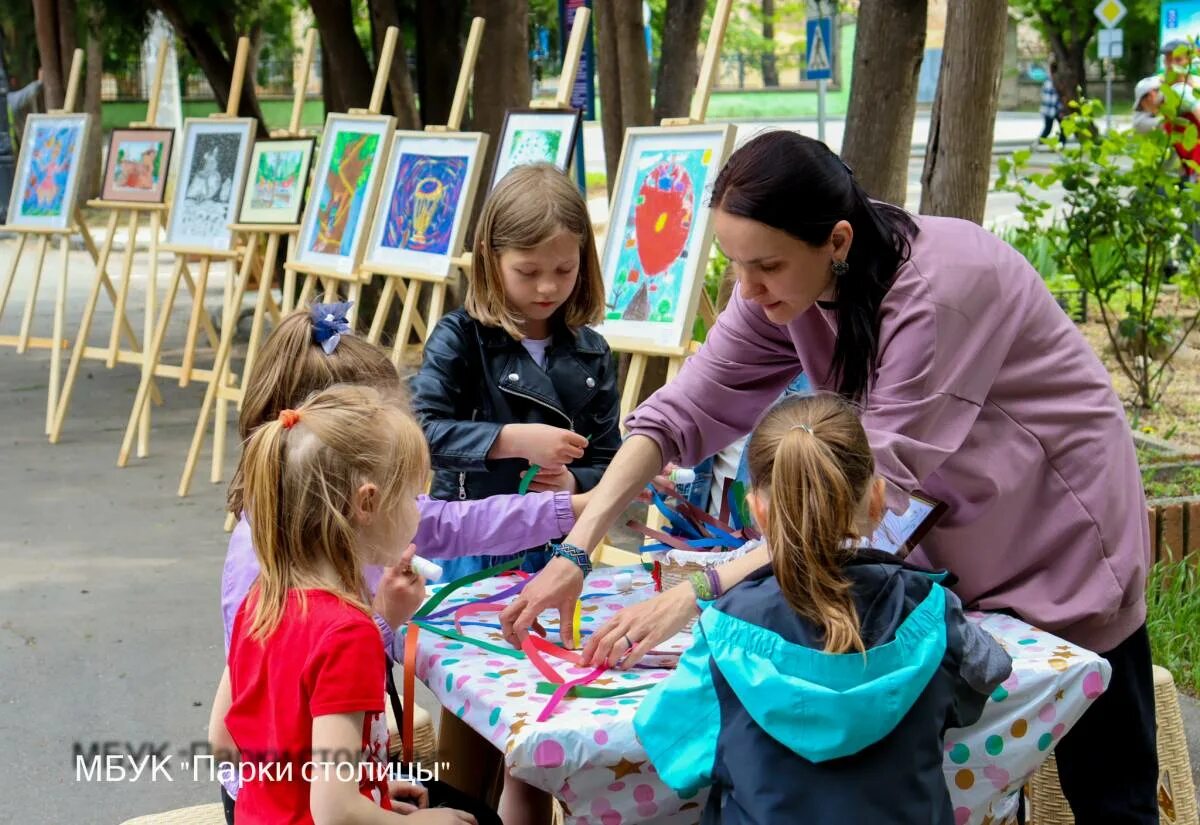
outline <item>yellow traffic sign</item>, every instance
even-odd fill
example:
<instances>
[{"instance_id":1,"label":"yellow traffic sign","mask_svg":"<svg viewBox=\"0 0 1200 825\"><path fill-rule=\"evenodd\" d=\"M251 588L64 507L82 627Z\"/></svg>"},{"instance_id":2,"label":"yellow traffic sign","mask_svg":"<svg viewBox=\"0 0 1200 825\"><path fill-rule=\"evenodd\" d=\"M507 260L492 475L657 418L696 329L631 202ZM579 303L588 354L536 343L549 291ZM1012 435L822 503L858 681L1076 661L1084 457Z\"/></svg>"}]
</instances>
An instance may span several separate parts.
<instances>
[{"instance_id":1,"label":"yellow traffic sign","mask_svg":"<svg viewBox=\"0 0 1200 825\"><path fill-rule=\"evenodd\" d=\"M1111 29L1118 25L1126 15L1127 11L1125 5L1119 0L1101 0L1094 10L1094 14L1105 27Z\"/></svg>"}]
</instances>

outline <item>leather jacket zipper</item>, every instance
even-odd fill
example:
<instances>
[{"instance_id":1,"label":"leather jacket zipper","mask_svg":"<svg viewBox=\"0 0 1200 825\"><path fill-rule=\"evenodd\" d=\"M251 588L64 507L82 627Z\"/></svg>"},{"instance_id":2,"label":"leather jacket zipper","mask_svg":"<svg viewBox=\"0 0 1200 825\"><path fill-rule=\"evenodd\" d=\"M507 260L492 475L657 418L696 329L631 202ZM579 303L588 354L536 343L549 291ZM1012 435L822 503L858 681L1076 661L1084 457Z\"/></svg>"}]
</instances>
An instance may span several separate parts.
<instances>
[{"instance_id":1,"label":"leather jacket zipper","mask_svg":"<svg viewBox=\"0 0 1200 825\"><path fill-rule=\"evenodd\" d=\"M498 387L501 391L523 398L541 406L546 409L550 410L566 420L569 430L574 431L573 419L563 411L546 403L532 395L526 394L500 384Z\"/></svg>"},{"instance_id":2,"label":"leather jacket zipper","mask_svg":"<svg viewBox=\"0 0 1200 825\"><path fill-rule=\"evenodd\" d=\"M467 500L467 493L465 485L466 477L466 473L461 471L458 475L458 498L461 502ZM475 409L472 413L472 423L478 419L479 410Z\"/></svg>"}]
</instances>

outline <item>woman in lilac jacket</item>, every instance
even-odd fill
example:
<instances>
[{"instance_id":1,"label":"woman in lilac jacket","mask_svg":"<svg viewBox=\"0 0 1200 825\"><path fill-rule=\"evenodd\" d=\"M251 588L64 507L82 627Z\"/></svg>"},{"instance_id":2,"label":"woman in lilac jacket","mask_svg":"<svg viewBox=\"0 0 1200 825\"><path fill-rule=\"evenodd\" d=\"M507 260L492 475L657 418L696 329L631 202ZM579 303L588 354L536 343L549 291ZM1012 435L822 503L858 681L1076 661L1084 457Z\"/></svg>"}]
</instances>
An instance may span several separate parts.
<instances>
[{"instance_id":1,"label":"woman in lilac jacket","mask_svg":"<svg viewBox=\"0 0 1200 825\"><path fill-rule=\"evenodd\" d=\"M699 353L689 359L676 380L653 395L627 419L628 436L558 555L500 618L511 641L524 632L543 608L571 609L583 583L574 548L593 548L639 490L669 461L690 465L747 433L800 369L816 387L858 401L880 473L901 492L891 505L902 508L905 494L921 490L949 507L909 560L954 571L957 593L968 607L1011 613L1102 654L1113 666L1111 685L1055 750L1064 791L1079 822L1157 822L1154 706L1144 594L1149 545L1144 496L1129 426L1105 368L1024 258L990 233L966 221L914 215L867 198L846 165L823 144L791 132L772 132L756 138L734 153L713 186L715 232L738 277L739 287ZM697 611L695 596L686 585L623 611L592 637L584 656L592 661L623 659L626 666L686 623ZM720 580L726 589L769 560L763 549L721 569Z\"/></svg>"}]
</instances>

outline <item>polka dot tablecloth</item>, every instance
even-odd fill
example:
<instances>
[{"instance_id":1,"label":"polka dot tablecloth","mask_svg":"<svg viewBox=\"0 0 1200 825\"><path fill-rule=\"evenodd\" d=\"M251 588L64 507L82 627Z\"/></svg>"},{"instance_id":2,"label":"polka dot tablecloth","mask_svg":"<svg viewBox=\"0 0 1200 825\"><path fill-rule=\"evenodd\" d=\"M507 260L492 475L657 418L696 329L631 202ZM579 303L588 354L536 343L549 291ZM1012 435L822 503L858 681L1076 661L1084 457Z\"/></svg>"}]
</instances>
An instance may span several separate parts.
<instances>
[{"instance_id":1,"label":"polka dot tablecloth","mask_svg":"<svg viewBox=\"0 0 1200 825\"><path fill-rule=\"evenodd\" d=\"M536 721L551 696L538 692L538 683L547 681L532 664L421 630L416 673L436 694L440 702L505 754L507 763L518 778L557 796L573 825L622 825L626 823L697 823L706 795L683 800L662 783L633 734L632 718L644 692L606 698L567 698L546 722ZM957 825L999 823L1015 815L1018 789L1107 683L1110 668L1101 658L1015 619L990 613L967 615L998 638L1014 659L1014 673L991 697L978 724L946 733L945 769ZM623 568L633 574L633 591L617 593L613 567L593 572L585 585L581 626L584 636L623 606L653 596L651 578L641 568ZM656 684L671 674L669 669L648 667L602 675L592 686L614 688ZM439 610L500 592L517 580L502 576L465 587L443 602ZM464 617L463 634L505 647L493 613ZM568 681L591 672L551 658L547 660ZM679 652L691 644L690 634L680 634L658 649ZM553 641L558 641L555 610L541 617Z\"/></svg>"}]
</instances>

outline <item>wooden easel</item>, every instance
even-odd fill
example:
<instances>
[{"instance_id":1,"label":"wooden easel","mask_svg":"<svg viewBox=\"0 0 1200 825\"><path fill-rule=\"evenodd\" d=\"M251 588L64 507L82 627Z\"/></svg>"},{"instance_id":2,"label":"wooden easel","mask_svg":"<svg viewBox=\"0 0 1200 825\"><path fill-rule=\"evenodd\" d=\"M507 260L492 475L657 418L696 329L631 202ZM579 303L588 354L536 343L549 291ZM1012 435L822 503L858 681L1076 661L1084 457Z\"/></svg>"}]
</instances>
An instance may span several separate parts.
<instances>
[{"instance_id":1,"label":"wooden easel","mask_svg":"<svg viewBox=\"0 0 1200 825\"><path fill-rule=\"evenodd\" d=\"M244 255L223 323L213 366L222 379L208 384L179 486L178 495L182 497L188 494L213 409L216 404L211 476L212 484L222 480L229 402L235 402L240 409L246 385L261 343L264 321L268 309L278 310L271 293L272 280L282 238L299 232L300 224L261 225L233 223L229 229L245 235ZM237 329L237 317L250 281L254 274L255 255L260 238L265 236L267 245L262 259L250 338L246 352L240 387L230 383L229 365ZM317 29L310 29L306 35L288 129L272 137L302 137L301 122L308 78L311 70L317 35ZM282 303L288 304L288 293L285 287Z\"/></svg>"},{"instance_id":2,"label":"wooden easel","mask_svg":"<svg viewBox=\"0 0 1200 825\"><path fill-rule=\"evenodd\" d=\"M348 316L349 323L354 324L361 291L365 281L359 269L363 245L360 241L354 262L348 272L291 259L285 263L284 301L288 302L294 291L296 274L301 273L307 276L295 305L302 306L313 300L319 281L324 291L323 298L325 302L334 302L338 299L340 285L346 285L347 300L355 302ZM387 29L377 68L375 81L369 107L365 109L349 109L348 115L380 115L384 96L400 30L393 26ZM364 209L359 218L363 226L370 226L376 193L369 193L368 203L370 208ZM384 141L376 163L385 168L390 140ZM389 136L394 131L394 118L391 128L387 129ZM292 305L285 302L285 310L290 310Z\"/></svg>"},{"instance_id":3,"label":"wooden easel","mask_svg":"<svg viewBox=\"0 0 1200 825\"><path fill-rule=\"evenodd\" d=\"M718 0L697 84L688 117L666 118L659 124L664 127L680 127L704 124L708 104L719 66L719 57L732 6L732 0ZM666 382L672 381L678 373L686 357L697 349L692 341L677 347L661 347L640 343L625 345L619 342L612 345L614 352L628 352L631 356L623 388L620 407L621 422L636 407L650 357L664 357L668 359ZM717 312L708 295L701 289L698 313L710 329L715 322ZM689 331L694 324L694 317L684 326ZM620 231L609 222L608 232Z\"/></svg>"},{"instance_id":4,"label":"wooden easel","mask_svg":"<svg viewBox=\"0 0 1200 825\"><path fill-rule=\"evenodd\" d=\"M71 344L64 337L64 324L70 237L78 232L85 238L85 244L94 256L95 246L77 205L72 205L74 219L63 229L8 226L4 228L19 235L18 247L9 266L4 286L0 296L0 316L3 315L25 246L30 236L37 236L38 240L33 278L26 300L19 335L0 335L0 345L15 347L18 354L23 354L29 349L49 349L51 354L45 429L49 435L60 392L62 351ZM55 237L59 239L60 269L50 338L31 337L34 310L48 247ZM50 110L49 114L69 114L73 112L77 99L83 60L83 49L76 49L73 55L63 109ZM22 146L22 152L33 150L32 146ZM20 187L22 182L15 181L13 186ZM90 128L99 128L99 124L90 124Z\"/></svg>"},{"instance_id":5,"label":"wooden easel","mask_svg":"<svg viewBox=\"0 0 1200 825\"><path fill-rule=\"evenodd\" d=\"M399 367L402 361L414 328L422 341L426 340L442 314L449 280L453 273L444 277L425 273L405 271L364 264L362 270L366 283L375 273L385 277L383 287L367 337L368 341L379 344L394 297L399 296L404 303L394 338L391 360ZM425 132L445 134L459 132L464 114L485 25L485 19L477 17L473 19L447 124L426 126ZM431 284L431 295L426 319L421 317L418 308L422 286L426 283ZM471 267L471 256L467 254L453 258L453 266L465 272ZM474 200L474 190L463 194L465 202L469 204Z\"/></svg>"},{"instance_id":6,"label":"wooden easel","mask_svg":"<svg viewBox=\"0 0 1200 825\"><path fill-rule=\"evenodd\" d=\"M85 306L66 375L59 393L56 378L52 378L52 392L56 393L57 401L47 432L51 445L59 442L81 362L84 358L100 361L110 370L119 363L141 365L144 356L142 348L127 317L127 308L138 234L143 218L147 216L150 234L143 331L144 341L152 337L156 302L158 239L168 207L164 204L108 201L94 198L88 201L88 206L107 210L109 214L103 247L98 252L80 214L77 218L85 244L96 263L95 281ZM114 318L107 347L88 346L88 341L98 300L103 289L114 304ZM126 244L122 259L120 284L115 288L107 272L118 227L124 222L127 228ZM160 60L156 67L145 120L130 126L154 127L166 63ZM144 455L148 448L151 411L147 408L139 423L138 455ZM154 386L152 396L155 404L162 404L161 395ZM123 333L129 343L129 349L121 349L120 338ZM160 53L166 52L166 41L164 37L159 45Z\"/></svg>"},{"instance_id":7,"label":"wooden easel","mask_svg":"<svg viewBox=\"0 0 1200 825\"><path fill-rule=\"evenodd\" d=\"M225 376L216 369L195 369L195 351L199 328L203 324L212 347L219 347L219 337L203 304L209 271L214 260L234 261L237 256L236 250L222 251L205 248L191 248L175 245L163 245L176 255L173 271L153 335L142 362L142 376L125 432L117 463L118 468L126 466L139 420L145 413L155 377L178 378L180 387L186 387L193 379L215 384ZM187 283L193 302L180 367L163 363L161 357L165 338L181 281ZM236 118L245 76L250 44L249 38L241 37L238 41L230 92L225 112L209 116L215 119ZM186 265L188 255L199 256L199 274L194 282ZM232 280L227 278L225 284L224 317L229 322Z\"/></svg>"}]
</instances>

